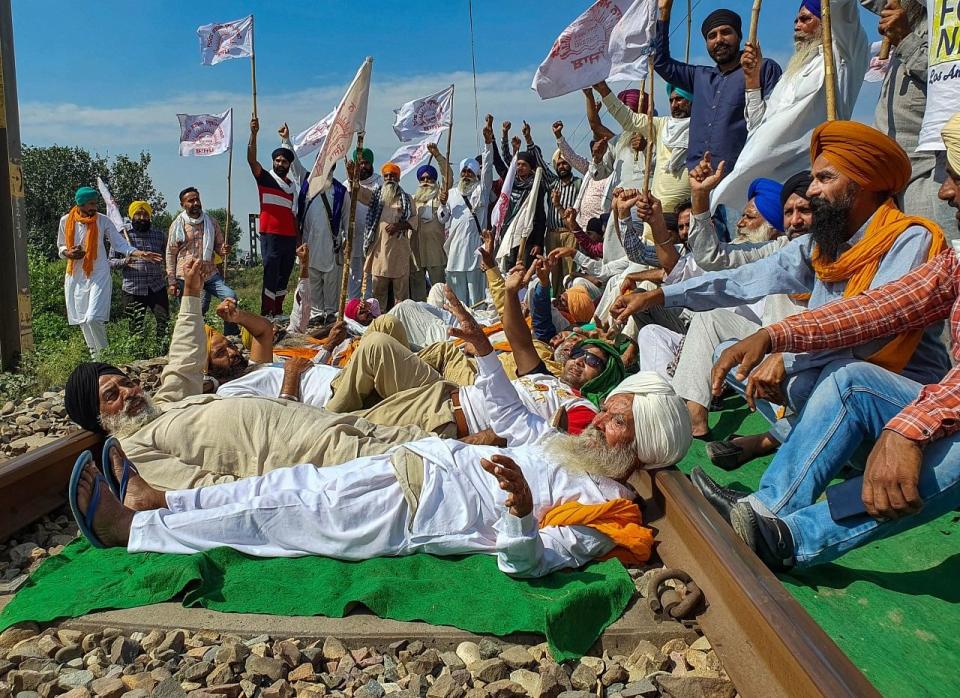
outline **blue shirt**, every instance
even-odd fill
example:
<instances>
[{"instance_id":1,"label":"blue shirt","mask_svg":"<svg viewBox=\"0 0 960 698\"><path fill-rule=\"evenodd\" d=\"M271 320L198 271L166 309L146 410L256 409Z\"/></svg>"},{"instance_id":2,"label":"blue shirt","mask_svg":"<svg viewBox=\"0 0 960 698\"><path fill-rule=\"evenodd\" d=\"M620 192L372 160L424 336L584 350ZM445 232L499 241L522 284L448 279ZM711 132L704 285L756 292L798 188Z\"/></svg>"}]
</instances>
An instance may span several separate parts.
<instances>
[{"instance_id":1,"label":"blue shirt","mask_svg":"<svg viewBox=\"0 0 960 698\"><path fill-rule=\"evenodd\" d=\"M814 243L809 235L803 235L770 256L734 269L708 273L677 284L661 286L665 307L685 307L695 311L703 311L752 303L774 294L811 293L808 308L815 308L842 297L847 282L823 282L818 279L812 267ZM921 226L911 226L899 236L882 260L870 286L874 288L899 278L927 261L931 237L928 230ZM942 338L943 322L938 322L926 327L920 343L901 375L923 384L939 382L950 368L950 362ZM846 358L863 360L880 349L889 340L881 338L860 347L799 354L784 354L784 365L788 375L823 366L831 361ZM847 242L851 246L862 239L869 224L870 220Z\"/></svg>"},{"instance_id":2,"label":"blue shirt","mask_svg":"<svg viewBox=\"0 0 960 698\"><path fill-rule=\"evenodd\" d=\"M747 139L747 127L745 119L745 79L740 64L727 73L723 73L715 66L695 66L671 59L669 45L669 23L658 19L655 43L655 70L664 80L693 94L692 108L686 165L689 170L698 164L707 150L711 153L714 166L722 161L726 162L725 172L732 171ZM768 97L782 75L782 69L777 63L765 58L762 62L760 72L761 91L764 98Z\"/></svg>"}]
</instances>

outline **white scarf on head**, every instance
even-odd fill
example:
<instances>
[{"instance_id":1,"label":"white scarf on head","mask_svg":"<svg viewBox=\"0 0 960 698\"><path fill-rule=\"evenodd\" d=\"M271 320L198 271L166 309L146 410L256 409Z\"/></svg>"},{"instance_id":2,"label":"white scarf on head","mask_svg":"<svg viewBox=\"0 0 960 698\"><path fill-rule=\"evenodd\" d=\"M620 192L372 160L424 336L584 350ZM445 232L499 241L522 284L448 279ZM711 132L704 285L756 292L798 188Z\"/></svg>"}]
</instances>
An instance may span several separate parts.
<instances>
[{"instance_id":1,"label":"white scarf on head","mask_svg":"<svg viewBox=\"0 0 960 698\"><path fill-rule=\"evenodd\" d=\"M185 224L188 223L195 226L202 225L203 231L202 256L202 261L212 261L213 257L215 236L215 225L213 219L203 210L201 217L197 219L190 218L186 211L181 211L174 221L173 241L177 243L185 242L186 238Z\"/></svg>"},{"instance_id":2,"label":"white scarf on head","mask_svg":"<svg viewBox=\"0 0 960 698\"><path fill-rule=\"evenodd\" d=\"M632 411L634 419L635 441L638 458L645 468L663 467L677 463L684 457L692 441L689 412L685 402L661 376L654 372L639 372L626 378L608 395L607 399L617 394L628 394L633 396Z\"/></svg>"},{"instance_id":3,"label":"white scarf on head","mask_svg":"<svg viewBox=\"0 0 960 698\"><path fill-rule=\"evenodd\" d=\"M686 167L686 160L689 136L690 118L679 118L669 117L663 129L663 142L665 147L671 151L671 157L664 165L664 171L673 174L677 174Z\"/></svg>"},{"instance_id":4,"label":"white scarf on head","mask_svg":"<svg viewBox=\"0 0 960 698\"><path fill-rule=\"evenodd\" d=\"M292 196L292 210L295 218L298 212L298 202L300 190L300 183L296 178L289 175L290 181L288 182L282 178L271 168L269 173L280 188L287 194Z\"/></svg>"}]
</instances>

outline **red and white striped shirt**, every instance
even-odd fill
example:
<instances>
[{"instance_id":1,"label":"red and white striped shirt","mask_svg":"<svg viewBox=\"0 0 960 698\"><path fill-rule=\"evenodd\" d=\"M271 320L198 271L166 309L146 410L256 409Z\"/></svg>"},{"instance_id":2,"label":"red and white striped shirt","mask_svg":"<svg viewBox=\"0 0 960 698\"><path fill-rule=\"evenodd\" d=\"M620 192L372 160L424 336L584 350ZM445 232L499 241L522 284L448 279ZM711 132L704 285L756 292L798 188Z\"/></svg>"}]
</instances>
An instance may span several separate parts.
<instances>
[{"instance_id":1,"label":"red and white striped shirt","mask_svg":"<svg viewBox=\"0 0 960 698\"><path fill-rule=\"evenodd\" d=\"M264 234L271 234L291 237L297 235L297 225L294 213L295 198L298 193L294 187L293 193L289 193L282 188L267 169L261 168L261 172L256 178L260 204L259 233Z\"/></svg>"}]
</instances>

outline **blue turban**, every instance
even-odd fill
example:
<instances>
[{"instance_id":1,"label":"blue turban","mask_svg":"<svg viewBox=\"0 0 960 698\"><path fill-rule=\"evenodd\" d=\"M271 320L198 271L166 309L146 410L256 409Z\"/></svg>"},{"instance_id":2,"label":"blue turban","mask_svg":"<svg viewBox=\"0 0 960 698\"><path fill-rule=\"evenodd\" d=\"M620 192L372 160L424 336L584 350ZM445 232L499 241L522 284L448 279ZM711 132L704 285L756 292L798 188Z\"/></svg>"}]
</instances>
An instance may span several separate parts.
<instances>
[{"instance_id":1,"label":"blue turban","mask_svg":"<svg viewBox=\"0 0 960 698\"><path fill-rule=\"evenodd\" d=\"M461 173L465 168L471 170L475 176L479 176L480 170L480 166L478 162L475 158L466 158L461 161L460 165L460 169Z\"/></svg>"},{"instance_id":2,"label":"blue turban","mask_svg":"<svg viewBox=\"0 0 960 698\"><path fill-rule=\"evenodd\" d=\"M801 7L805 8L819 19L821 18L821 0L801 0Z\"/></svg>"},{"instance_id":3,"label":"blue turban","mask_svg":"<svg viewBox=\"0 0 960 698\"><path fill-rule=\"evenodd\" d=\"M78 189L75 194L75 201L76 205L80 206L95 200L98 196L97 190L89 186L85 186Z\"/></svg>"},{"instance_id":4,"label":"blue turban","mask_svg":"<svg viewBox=\"0 0 960 698\"><path fill-rule=\"evenodd\" d=\"M437 181L438 175L437 169L430 165L423 165L417 169L416 176L418 181L422 178L424 174L428 174L434 181Z\"/></svg>"},{"instance_id":5,"label":"blue turban","mask_svg":"<svg viewBox=\"0 0 960 698\"><path fill-rule=\"evenodd\" d=\"M667 95L669 100L673 93L676 93L683 98L689 101L693 102L693 94L675 85L667 84Z\"/></svg>"},{"instance_id":6,"label":"blue turban","mask_svg":"<svg viewBox=\"0 0 960 698\"><path fill-rule=\"evenodd\" d=\"M781 203L782 184L767 178L757 178L750 184L748 192L748 201L753 199L756 207L765 220L781 233L784 229L783 220L783 207Z\"/></svg>"}]
</instances>

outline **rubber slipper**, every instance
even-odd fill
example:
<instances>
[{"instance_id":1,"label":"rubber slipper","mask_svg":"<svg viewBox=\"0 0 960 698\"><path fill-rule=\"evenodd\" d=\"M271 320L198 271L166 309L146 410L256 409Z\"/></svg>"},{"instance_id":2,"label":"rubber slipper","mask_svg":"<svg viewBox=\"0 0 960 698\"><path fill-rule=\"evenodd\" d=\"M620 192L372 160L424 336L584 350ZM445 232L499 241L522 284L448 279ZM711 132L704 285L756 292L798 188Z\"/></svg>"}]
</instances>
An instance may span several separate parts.
<instances>
[{"instance_id":1,"label":"rubber slipper","mask_svg":"<svg viewBox=\"0 0 960 698\"><path fill-rule=\"evenodd\" d=\"M744 452L743 448L733 443L731 439L736 438L732 436L727 439L722 441L714 441L707 444L705 448L709 458L714 465L726 471L733 470L741 466L740 459Z\"/></svg>"},{"instance_id":2,"label":"rubber slipper","mask_svg":"<svg viewBox=\"0 0 960 698\"><path fill-rule=\"evenodd\" d=\"M114 447L120 448L119 441L114 437L110 436L103 445L101 462L102 470L104 476L107 484L113 494L123 503L129 480L132 475L139 475L137 468L131 461L124 456L120 481L118 482L114 474L109 456L110 450Z\"/></svg>"},{"instance_id":3,"label":"rubber slipper","mask_svg":"<svg viewBox=\"0 0 960 698\"><path fill-rule=\"evenodd\" d=\"M98 473L95 478L93 491L85 514L80 512L78 502L78 485L84 469L87 465L93 462L93 457L90 451L86 450L78 458L71 473L68 489L68 499L72 513L80 531L90 544L96 548L107 548L93 531L93 522L100 499L100 485L108 485L102 474Z\"/></svg>"}]
</instances>

